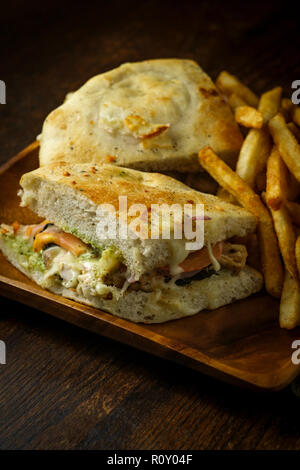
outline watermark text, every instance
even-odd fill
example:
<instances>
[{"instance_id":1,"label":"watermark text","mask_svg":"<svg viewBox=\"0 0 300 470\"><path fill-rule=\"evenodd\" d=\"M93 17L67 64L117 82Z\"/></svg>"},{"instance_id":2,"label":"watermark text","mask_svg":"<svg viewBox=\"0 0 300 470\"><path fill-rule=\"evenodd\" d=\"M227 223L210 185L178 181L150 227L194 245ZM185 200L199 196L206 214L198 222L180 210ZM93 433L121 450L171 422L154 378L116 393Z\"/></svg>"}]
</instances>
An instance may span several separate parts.
<instances>
[{"instance_id":1,"label":"watermark text","mask_svg":"<svg viewBox=\"0 0 300 470\"><path fill-rule=\"evenodd\" d=\"M6 364L6 345L4 341L0 340L0 364Z\"/></svg>"},{"instance_id":2,"label":"watermark text","mask_svg":"<svg viewBox=\"0 0 300 470\"><path fill-rule=\"evenodd\" d=\"M6 104L6 85L4 81L2 80L0 80L0 104Z\"/></svg>"},{"instance_id":3,"label":"watermark text","mask_svg":"<svg viewBox=\"0 0 300 470\"><path fill-rule=\"evenodd\" d=\"M300 339L298 340L294 340L291 346L293 350L294 348L295 350L292 355L292 363L295 365L299 365L300 363Z\"/></svg>"},{"instance_id":4,"label":"watermark text","mask_svg":"<svg viewBox=\"0 0 300 470\"><path fill-rule=\"evenodd\" d=\"M298 105L299 105L300 101L300 80L296 80L292 82L292 89L296 89L295 90L292 94L291 101L292 99L293 104Z\"/></svg>"},{"instance_id":5,"label":"watermark text","mask_svg":"<svg viewBox=\"0 0 300 470\"><path fill-rule=\"evenodd\" d=\"M187 204L153 204L149 207L140 203L135 203L128 206L127 196L119 196L118 205L118 211L113 204L101 204L97 209L97 215L98 221L96 230L97 236L101 239L150 239L154 240L161 239L166 239L185 240L185 248L188 250L199 250L203 247L204 241L204 220L211 220L204 212L204 205L187 201Z\"/></svg>"}]
</instances>

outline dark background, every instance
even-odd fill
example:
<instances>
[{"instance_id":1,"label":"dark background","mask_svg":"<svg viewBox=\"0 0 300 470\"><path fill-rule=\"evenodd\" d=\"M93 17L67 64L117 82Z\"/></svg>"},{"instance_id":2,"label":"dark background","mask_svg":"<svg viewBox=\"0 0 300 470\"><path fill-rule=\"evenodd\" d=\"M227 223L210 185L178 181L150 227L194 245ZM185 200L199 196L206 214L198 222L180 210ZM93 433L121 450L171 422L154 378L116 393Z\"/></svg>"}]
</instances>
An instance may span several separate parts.
<instances>
[{"instance_id":1,"label":"dark background","mask_svg":"<svg viewBox=\"0 0 300 470\"><path fill-rule=\"evenodd\" d=\"M0 365L0 449L286 449L300 449L300 421L299 400L290 388L274 394L262 394L241 390L117 343L89 333L16 303L0 298L0 338L7 344L7 365ZM77 88L93 75L109 70L123 62L162 57L194 58L214 79L223 68L235 73L258 94L275 85L282 85L287 96L291 96L291 82L300 78L300 37L295 3L267 1L238 2L188 1L64 2L54 0L45 6L40 2L9 2L1 4L0 27L0 79L7 83L7 105L0 105L0 163L5 161L35 139L47 114L61 103L66 93Z\"/></svg>"}]
</instances>

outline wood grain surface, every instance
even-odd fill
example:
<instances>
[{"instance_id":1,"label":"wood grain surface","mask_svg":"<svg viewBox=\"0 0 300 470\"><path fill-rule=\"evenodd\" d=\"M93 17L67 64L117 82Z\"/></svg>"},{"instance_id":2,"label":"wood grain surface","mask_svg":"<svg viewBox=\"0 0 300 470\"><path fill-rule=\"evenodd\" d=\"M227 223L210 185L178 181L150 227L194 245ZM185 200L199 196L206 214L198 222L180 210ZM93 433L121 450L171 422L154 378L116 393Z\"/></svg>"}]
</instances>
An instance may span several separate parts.
<instances>
[{"instance_id":1,"label":"wood grain surface","mask_svg":"<svg viewBox=\"0 0 300 470\"><path fill-rule=\"evenodd\" d=\"M0 298L0 339L7 343L7 365L0 365L0 449L300 449L299 385L274 394L258 394L230 386L190 370L85 331L15 302ZM258 93L276 85L284 85L285 93L290 96L292 81L300 78L300 38L295 13L287 2L189 2L169 1L73 3L65 2L63 6L55 0L47 7L38 2L12 2L2 9L0 20L1 58L0 79L7 83L7 105L0 105L0 163L6 161L33 140L40 131L43 120L49 111L61 103L66 92L76 89L94 74L105 71L123 62L158 57L183 57L196 59L213 78L224 68L238 75Z\"/></svg>"},{"instance_id":2,"label":"wood grain surface","mask_svg":"<svg viewBox=\"0 0 300 470\"><path fill-rule=\"evenodd\" d=\"M35 307L58 318L93 332L116 340L163 358L174 361L230 383L245 387L267 391L276 391L288 386L300 373L300 364L294 365L291 360L291 344L300 337L300 327L290 331L279 328L279 302L267 294L264 290L250 297L222 307L213 311L204 310L193 316L160 324L137 324L104 312L98 309L75 302L47 291L38 286L19 271L0 254L0 295L16 300L28 306ZM18 194L20 187L19 182L22 175L38 167L39 143L36 141L0 167L0 220L9 225L16 221L24 225L31 225L43 220L27 208L20 207L20 201Z\"/></svg>"}]
</instances>

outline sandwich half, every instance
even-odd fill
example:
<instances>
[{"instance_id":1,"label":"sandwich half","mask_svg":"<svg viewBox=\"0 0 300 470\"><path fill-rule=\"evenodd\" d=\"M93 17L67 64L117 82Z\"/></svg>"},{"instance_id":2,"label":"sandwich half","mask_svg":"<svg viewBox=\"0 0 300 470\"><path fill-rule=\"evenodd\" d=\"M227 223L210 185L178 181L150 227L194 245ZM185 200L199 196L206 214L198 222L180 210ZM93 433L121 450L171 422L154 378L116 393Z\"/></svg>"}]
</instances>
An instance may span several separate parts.
<instances>
[{"instance_id":1,"label":"sandwich half","mask_svg":"<svg viewBox=\"0 0 300 470\"><path fill-rule=\"evenodd\" d=\"M110 162L117 165L145 171L173 171L186 172L199 171L200 167L197 156L199 149L207 145L211 146L230 166L234 167L242 142L242 137L229 106L220 95L214 84L207 74L193 60L169 59L158 59L126 64L92 78L74 93L69 93L64 103L49 114L44 123L40 138L40 166L57 161L67 161L71 163L81 163L93 161L105 163Z\"/></svg>"},{"instance_id":2,"label":"sandwich half","mask_svg":"<svg viewBox=\"0 0 300 470\"><path fill-rule=\"evenodd\" d=\"M224 202L217 197L195 191L176 180L165 175L142 172L113 165L82 164L70 165L61 162L40 168L22 176L20 193L22 206L27 206L44 219L37 225L21 226L16 222L12 225L2 224L0 232L0 248L11 263L39 285L55 293L104 310L113 314L136 322L157 323L192 315L203 309L213 309L246 297L262 288L262 275L247 265L247 251L244 245L231 243L234 236L242 237L255 230L256 220L250 213L243 209ZM200 217L203 222L203 237L201 247L187 247L188 240L184 231L182 239L176 236L177 222L173 217L168 238L142 236L137 229L133 237L131 222L135 220L129 209L134 204L140 204L140 221L148 221L154 204L162 207L158 230L160 236L165 213L171 205L176 203L179 208L187 206L191 211L191 226L195 225ZM104 233L102 229L110 224L113 215L120 215L120 199L126 197L128 217L117 219L117 235L110 232ZM193 215L197 205L202 205L203 211L201 217ZM120 234L123 228L128 228L127 238Z\"/></svg>"}]
</instances>

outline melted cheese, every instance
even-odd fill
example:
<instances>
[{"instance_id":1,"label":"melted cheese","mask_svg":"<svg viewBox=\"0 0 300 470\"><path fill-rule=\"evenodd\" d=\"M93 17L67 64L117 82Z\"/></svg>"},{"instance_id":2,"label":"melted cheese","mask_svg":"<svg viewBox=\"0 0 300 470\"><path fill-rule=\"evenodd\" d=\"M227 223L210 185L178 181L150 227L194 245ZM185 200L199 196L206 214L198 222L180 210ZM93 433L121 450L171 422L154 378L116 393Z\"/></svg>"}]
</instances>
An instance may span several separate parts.
<instances>
[{"instance_id":1,"label":"melted cheese","mask_svg":"<svg viewBox=\"0 0 300 470\"><path fill-rule=\"evenodd\" d=\"M117 268L120 264L120 257L110 248L104 250L101 257L93 257L88 253L82 256L77 257L70 252L60 247L57 254L53 259L48 269L44 271L42 283L46 283L48 279L58 275L63 286L69 288L75 288L80 282L93 285L97 288L97 292L99 292L100 286L105 275Z\"/></svg>"},{"instance_id":2,"label":"melted cheese","mask_svg":"<svg viewBox=\"0 0 300 470\"><path fill-rule=\"evenodd\" d=\"M169 240L169 246L171 255L169 261L169 270L171 275L174 276L179 274L183 272L183 270L179 265L180 263L184 261L191 252L191 251L186 249L185 246L185 240L179 240L171 239L173 240Z\"/></svg>"},{"instance_id":3,"label":"melted cheese","mask_svg":"<svg viewBox=\"0 0 300 470\"><path fill-rule=\"evenodd\" d=\"M207 244L208 251L211 262L212 265L215 271L219 271L221 268L220 264L216 258L215 257L212 250L210 241L208 241Z\"/></svg>"}]
</instances>

